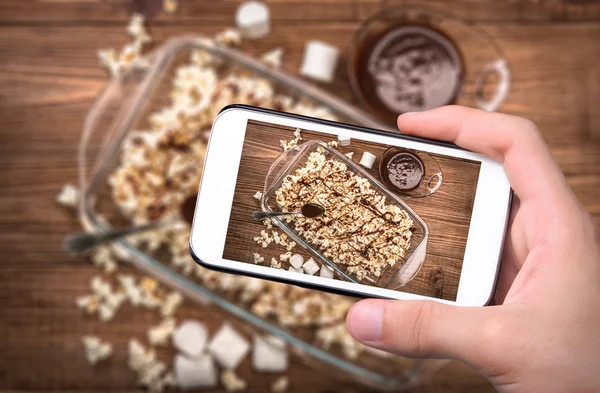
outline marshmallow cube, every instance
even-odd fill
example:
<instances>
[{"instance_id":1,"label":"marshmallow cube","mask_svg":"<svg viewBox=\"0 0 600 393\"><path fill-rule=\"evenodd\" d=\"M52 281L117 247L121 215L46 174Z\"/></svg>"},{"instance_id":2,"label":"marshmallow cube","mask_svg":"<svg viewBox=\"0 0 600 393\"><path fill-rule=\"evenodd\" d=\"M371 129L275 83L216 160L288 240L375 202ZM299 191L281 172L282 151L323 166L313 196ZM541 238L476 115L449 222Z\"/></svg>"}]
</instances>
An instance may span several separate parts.
<instances>
[{"instance_id":1,"label":"marshmallow cube","mask_svg":"<svg viewBox=\"0 0 600 393\"><path fill-rule=\"evenodd\" d=\"M305 262L302 266L302 268L306 274L312 275L319 271L320 269L319 265L315 262L313 258L310 258L309 260Z\"/></svg>"},{"instance_id":2,"label":"marshmallow cube","mask_svg":"<svg viewBox=\"0 0 600 393\"><path fill-rule=\"evenodd\" d=\"M297 269L291 266L288 269L288 271L298 273L302 273L303 275L304 271L302 268L299 268Z\"/></svg>"},{"instance_id":3,"label":"marshmallow cube","mask_svg":"<svg viewBox=\"0 0 600 393\"><path fill-rule=\"evenodd\" d=\"M351 138L347 136L340 136L342 135L338 136L338 141L340 146L349 146L351 142Z\"/></svg>"},{"instance_id":4,"label":"marshmallow cube","mask_svg":"<svg viewBox=\"0 0 600 393\"><path fill-rule=\"evenodd\" d=\"M302 266L304 262L304 258L299 254L295 254L291 256L289 260L291 266L295 269L300 269Z\"/></svg>"},{"instance_id":5,"label":"marshmallow cube","mask_svg":"<svg viewBox=\"0 0 600 393\"><path fill-rule=\"evenodd\" d=\"M191 320L183 321L173 334L173 344L179 351L190 357L195 358L199 356L205 349L208 338L208 331L204 324Z\"/></svg>"},{"instance_id":6,"label":"marshmallow cube","mask_svg":"<svg viewBox=\"0 0 600 393\"><path fill-rule=\"evenodd\" d=\"M233 371L245 357L250 349L250 345L246 339L240 334L229 324L225 323L214 336L209 346L209 350L213 355L219 364L225 368Z\"/></svg>"},{"instance_id":7,"label":"marshmallow cube","mask_svg":"<svg viewBox=\"0 0 600 393\"><path fill-rule=\"evenodd\" d=\"M300 71L300 74L322 82L333 82L339 55L339 50L335 47L320 41L311 41L306 45L304 54L303 61Z\"/></svg>"},{"instance_id":8,"label":"marshmallow cube","mask_svg":"<svg viewBox=\"0 0 600 393\"><path fill-rule=\"evenodd\" d=\"M182 355L177 355L174 362L174 369L175 377L179 386L184 390L188 390L200 388L206 388L215 387L217 384L217 372L212 358L208 353L196 359L189 359Z\"/></svg>"},{"instance_id":9,"label":"marshmallow cube","mask_svg":"<svg viewBox=\"0 0 600 393\"><path fill-rule=\"evenodd\" d=\"M328 278L330 279L334 278L334 274L332 268L329 267L325 265L322 265L320 269L320 277Z\"/></svg>"},{"instance_id":10,"label":"marshmallow cube","mask_svg":"<svg viewBox=\"0 0 600 393\"><path fill-rule=\"evenodd\" d=\"M249 1L241 4L238 8L235 16L237 25L243 37L254 39L262 38L268 35L270 31L270 15L268 7L264 3L256 1Z\"/></svg>"},{"instance_id":11,"label":"marshmallow cube","mask_svg":"<svg viewBox=\"0 0 600 393\"><path fill-rule=\"evenodd\" d=\"M376 159L376 156L369 152L364 152L359 163L363 166L369 169L371 169Z\"/></svg>"},{"instance_id":12,"label":"marshmallow cube","mask_svg":"<svg viewBox=\"0 0 600 393\"><path fill-rule=\"evenodd\" d=\"M288 354L284 342L277 338L271 336L263 337L255 336L254 341L254 347L252 357L252 363L255 370L265 372L277 373L286 371L289 365L288 360Z\"/></svg>"}]
</instances>

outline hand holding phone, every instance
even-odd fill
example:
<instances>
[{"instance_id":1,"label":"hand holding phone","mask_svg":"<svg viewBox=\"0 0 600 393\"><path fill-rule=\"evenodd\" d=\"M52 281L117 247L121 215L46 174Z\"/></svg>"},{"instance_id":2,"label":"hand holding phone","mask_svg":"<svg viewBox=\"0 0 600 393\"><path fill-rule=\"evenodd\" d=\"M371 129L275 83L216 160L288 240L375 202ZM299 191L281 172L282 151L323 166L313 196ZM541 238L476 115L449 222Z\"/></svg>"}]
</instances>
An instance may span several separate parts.
<instances>
[{"instance_id":1,"label":"hand holding phone","mask_svg":"<svg viewBox=\"0 0 600 393\"><path fill-rule=\"evenodd\" d=\"M502 162L515 194L495 300L499 306L480 308L462 308L425 301L364 300L354 305L347 317L348 331L358 340L367 345L409 357L436 357L457 359L465 362L488 378L500 392L583 392L600 391L600 379L597 372L597 356L600 351L600 239L597 225L577 200L534 125L527 120L500 114L492 114L460 107L446 107L426 112L400 116L398 124L405 134L449 141Z\"/></svg>"}]
</instances>

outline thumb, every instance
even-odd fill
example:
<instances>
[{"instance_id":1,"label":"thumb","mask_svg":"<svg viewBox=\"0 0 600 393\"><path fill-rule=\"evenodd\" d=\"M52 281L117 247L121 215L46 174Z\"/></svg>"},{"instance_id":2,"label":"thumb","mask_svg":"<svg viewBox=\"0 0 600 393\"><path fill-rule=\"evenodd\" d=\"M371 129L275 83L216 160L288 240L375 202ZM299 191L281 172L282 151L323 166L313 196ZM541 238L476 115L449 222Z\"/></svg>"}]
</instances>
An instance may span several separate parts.
<instances>
[{"instance_id":1,"label":"thumb","mask_svg":"<svg viewBox=\"0 0 600 393\"><path fill-rule=\"evenodd\" d=\"M408 357L452 358L474 365L479 363L477 358L481 356L482 340L482 328L488 311L483 308L456 307L430 301L386 300L367 299L356 303L350 310L347 316L347 327L350 334L357 340L366 345Z\"/></svg>"}]
</instances>

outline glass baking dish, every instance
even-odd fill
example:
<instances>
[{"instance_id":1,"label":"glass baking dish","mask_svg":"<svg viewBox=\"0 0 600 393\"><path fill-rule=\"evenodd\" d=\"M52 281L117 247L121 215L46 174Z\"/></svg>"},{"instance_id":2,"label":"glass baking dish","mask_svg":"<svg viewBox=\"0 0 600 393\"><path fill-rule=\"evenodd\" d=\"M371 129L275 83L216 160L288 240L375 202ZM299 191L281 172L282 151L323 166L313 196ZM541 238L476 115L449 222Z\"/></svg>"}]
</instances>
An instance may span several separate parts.
<instances>
[{"instance_id":1,"label":"glass baking dish","mask_svg":"<svg viewBox=\"0 0 600 393\"><path fill-rule=\"evenodd\" d=\"M271 212L281 212L282 210L276 199L276 193L286 178L295 174L297 170L304 167L307 163L310 155L315 152L320 152L324 155L326 160L333 159L344 163L350 172L367 179L377 193L386 197L386 204L395 205L406 211L413 221L412 235L409 247L401 263L385 267L377 278L374 274L366 275L359 280L356 276L348 271L348 266L336 263L327 258L319 249L313 245L289 223L293 218L289 216L283 217L275 217L278 226L290 236L307 251L323 263L331 267L338 278L347 281L389 289L396 290L407 284L418 272L424 261L425 251L429 232L426 224L406 203L390 192L370 174L344 155L320 141L309 141L286 151L273 163L266 178L264 191L261 203L264 211Z\"/></svg>"},{"instance_id":2,"label":"glass baking dish","mask_svg":"<svg viewBox=\"0 0 600 393\"><path fill-rule=\"evenodd\" d=\"M124 143L130 139L132 133L149 128L148 116L168 103L171 83L179 66L189 61L191 55L211 57L219 67L233 67L241 74L264 78L278 90L284 91L300 103L309 102L325 107L340 120L381 129L385 127L364 112L283 71L271 68L241 52L222 46L207 44L207 38L199 36L184 36L172 39L144 57L140 67L135 67L119 77L112 79L94 103L85 121L78 151L78 172L81 195L78 211L82 225L88 232L101 232L115 227L131 225L132 221L115 205L108 182L111 175L120 165ZM247 304L230 294L196 280L171 266L165 248L145 246L127 239L115 242L114 247L125 261L145 273L153 276L163 283L181 292L191 299L233 321L249 334L263 333L275 335L286 341L301 359L330 375L359 382L379 388L396 389L408 389L423 381L424 377L442 364L438 361L411 360L367 350L350 361L339 348L325 349L315 343L313 332L291 328L254 314ZM223 106L234 103L221 96L212 99L219 99ZM210 272L223 278L230 275Z\"/></svg>"}]
</instances>

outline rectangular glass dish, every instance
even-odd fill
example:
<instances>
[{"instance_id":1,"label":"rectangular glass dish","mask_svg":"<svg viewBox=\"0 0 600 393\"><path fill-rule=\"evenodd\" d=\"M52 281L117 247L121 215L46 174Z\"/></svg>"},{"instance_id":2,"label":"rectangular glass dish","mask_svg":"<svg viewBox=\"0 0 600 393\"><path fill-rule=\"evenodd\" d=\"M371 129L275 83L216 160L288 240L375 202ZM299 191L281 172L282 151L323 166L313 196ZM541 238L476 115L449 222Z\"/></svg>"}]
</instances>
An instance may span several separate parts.
<instances>
[{"instance_id":1,"label":"rectangular glass dish","mask_svg":"<svg viewBox=\"0 0 600 393\"><path fill-rule=\"evenodd\" d=\"M272 165L266 179L262 200L262 207L265 212L279 212L283 211L278 203L276 194L286 178L295 174L298 169L305 167L311 154L317 152L321 152L327 161L331 159L341 162L347 166L349 172L368 180L371 189L386 198L386 205L396 205L406 212L413 222L411 240L400 263L384 267L379 276L370 273L360 279L354 274L348 271L348 265L336 263L324 255L320 248L311 243L289 223L294 219L290 217L275 217L278 226L307 251L322 263L331 267L338 278L347 281L389 289L397 289L409 282L420 269L424 261L420 254L415 256L416 251L423 249L422 243L426 243L428 236L428 228L425 222L405 203L395 195L390 192L366 171L343 154L330 147L325 143L317 141L310 141L288 150L281 155Z\"/></svg>"},{"instance_id":2,"label":"rectangular glass dish","mask_svg":"<svg viewBox=\"0 0 600 393\"><path fill-rule=\"evenodd\" d=\"M339 120L381 129L385 127L362 111L283 71L272 68L240 52L224 46L212 44L204 36L185 36L172 39L143 58L142 67L134 67L119 77L111 80L97 99L86 118L78 152L78 171L80 191L79 216L85 231L100 232L113 228L175 216L180 206L160 205L152 204L151 214L137 215L126 209L124 203L118 202L115 174L131 163L133 157L128 150L139 136L153 135L156 119L155 115L171 104L173 84L191 59L209 58L220 81L224 81L233 72L257 83L267 82L277 94L284 94L296 104L288 110L303 114L314 114L315 107ZM226 290L224 283L239 280L244 285L264 285L262 281L208 271L194 264L186 246L190 228L182 224L176 229L181 236L167 241L155 241L150 237L141 242L128 239L116 242L113 246L123 261L148 274L232 322L249 336L253 334L273 334L284 340L302 360L314 365L326 375L337 376L344 380L354 380L374 387L398 390L410 388L421 382L424 373L434 370L439 363L435 361L416 361L361 348L360 356L350 356L341 346L319 344L316 330L309 326L291 326L269 316L258 315L240 293ZM254 96L238 97L236 102L221 91L208 97L212 106L195 126L204 137L218 111L215 105L223 106L236 103L256 104ZM201 173L194 173L193 181L189 185L189 192L196 192ZM182 191L181 186L171 195L164 193L160 195L178 200ZM180 242L177 256L173 254L174 239ZM199 156L194 164L201 169L203 157ZM352 300L339 296L331 299L347 302ZM140 202L129 207L139 213ZM173 151L182 146L170 146Z\"/></svg>"}]
</instances>

